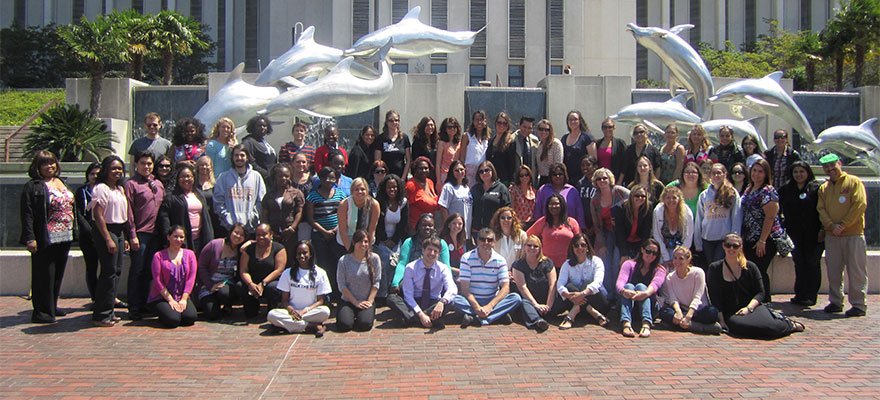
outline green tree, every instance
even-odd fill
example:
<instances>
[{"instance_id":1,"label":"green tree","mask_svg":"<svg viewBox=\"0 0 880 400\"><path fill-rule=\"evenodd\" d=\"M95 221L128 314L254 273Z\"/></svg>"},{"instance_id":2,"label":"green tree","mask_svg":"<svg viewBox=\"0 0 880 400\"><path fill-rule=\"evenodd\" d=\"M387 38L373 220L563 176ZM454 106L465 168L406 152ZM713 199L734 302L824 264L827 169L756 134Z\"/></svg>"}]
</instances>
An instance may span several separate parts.
<instances>
[{"instance_id":1,"label":"green tree","mask_svg":"<svg viewBox=\"0 0 880 400\"><path fill-rule=\"evenodd\" d=\"M34 132L25 139L25 157L32 157L36 152L44 149L53 152L62 161L83 161L87 156L97 160L101 160L101 152L112 152L111 142L114 141L104 122L94 118L88 112L80 110L77 105L56 105L41 116L42 122L34 127Z\"/></svg>"},{"instance_id":2,"label":"green tree","mask_svg":"<svg viewBox=\"0 0 880 400\"><path fill-rule=\"evenodd\" d=\"M164 9L156 17L156 24L154 32L157 49L161 55L163 71L162 84L170 85L172 81L172 75L175 57L191 55L195 49L206 49L211 46L200 37L200 23L194 19L185 17L178 13Z\"/></svg>"},{"instance_id":3,"label":"green tree","mask_svg":"<svg viewBox=\"0 0 880 400\"><path fill-rule=\"evenodd\" d=\"M25 28L19 25L14 25L0 30L0 81L6 86L14 88L52 88L63 87L65 78L72 76L86 76L86 66L65 54L70 52L59 51L59 47L66 47L65 42L58 36L55 25Z\"/></svg>"},{"instance_id":4,"label":"green tree","mask_svg":"<svg viewBox=\"0 0 880 400\"><path fill-rule=\"evenodd\" d=\"M113 22L125 39L130 61L126 66L126 76L133 79L139 80L143 80L145 58L150 56L150 50L159 46L155 41L156 36L154 32L156 25L154 16L142 14L133 9L129 9L124 11L115 11L108 16Z\"/></svg>"},{"instance_id":5,"label":"green tree","mask_svg":"<svg viewBox=\"0 0 880 400\"><path fill-rule=\"evenodd\" d=\"M58 32L59 36L65 40L75 58L87 64L90 78L90 111L93 116L97 116L100 107L102 83L106 64L125 62L129 59L128 47L123 36L110 20L102 15L98 15L94 21L89 22L84 15L77 24L59 27Z\"/></svg>"},{"instance_id":6,"label":"green tree","mask_svg":"<svg viewBox=\"0 0 880 400\"><path fill-rule=\"evenodd\" d=\"M770 61L770 57L765 54L746 51L737 51L731 41L726 41L724 50L716 50L706 43L700 43L699 53L703 57L712 76L740 78L759 78L766 75L775 70Z\"/></svg>"}]
</instances>

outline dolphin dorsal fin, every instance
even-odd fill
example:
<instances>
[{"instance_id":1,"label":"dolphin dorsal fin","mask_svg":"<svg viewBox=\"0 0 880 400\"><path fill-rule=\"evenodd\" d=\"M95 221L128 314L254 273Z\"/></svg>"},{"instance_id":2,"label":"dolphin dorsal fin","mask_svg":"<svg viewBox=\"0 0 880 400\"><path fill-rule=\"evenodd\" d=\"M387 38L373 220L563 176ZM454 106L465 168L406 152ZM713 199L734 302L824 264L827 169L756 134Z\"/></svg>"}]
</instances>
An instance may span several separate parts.
<instances>
[{"instance_id":1,"label":"dolphin dorsal fin","mask_svg":"<svg viewBox=\"0 0 880 400\"><path fill-rule=\"evenodd\" d=\"M690 24L681 24L683 25L678 25L671 28L669 30L671 33L678 34L683 31L691 29L695 27L694 25Z\"/></svg>"},{"instance_id":2,"label":"dolphin dorsal fin","mask_svg":"<svg viewBox=\"0 0 880 400\"><path fill-rule=\"evenodd\" d=\"M311 25L305 29L301 34L297 42L298 43L305 41L314 42L314 38L315 26Z\"/></svg>"},{"instance_id":3,"label":"dolphin dorsal fin","mask_svg":"<svg viewBox=\"0 0 880 400\"><path fill-rule=\"evenodd\" d=\"M870 119L869 119L862 123L859 127L868 131L873 132L873 126L878 120L879 119L875 117Z\"/></svg>"},{"instance_id":4,"label":"dolphin dorsal fin","mask_svg":"<svg viewBox=\"0 0 880 400\"><path fill-rule=\"evenodd\" d=\"M242 80L242 74L245 64L246 63L242 62L237 65L231 72L226 81L223 85L233 82L233 81Z\"/></svg>"},{"instance_id":5,"label":"dolphin dorsal fin","mask_svg":"<svg viewBox=\"0 0 880 400\"><path fill-rule=\"evenodd\" d=\"M677 103L683 106L684 107L686 107L686 105L689 93L683 93L678 95L667 101L665 102L670 103Z\"/></svg>"},{"instance_id":6,"label":"dolphin dorsal fin","mask_svg":"<svg viewBox=\"0 0 880 400\"><path fill-rule=\"evenodd\" d=\"M779 83L781 79L783 76L783 72L781 71L776 71L774 72L769 74L764 77L764 78L768 78L778 83Z\"/></svg>"},{"instance_id":7,"label":"dolphin dorsal fin","mask_svg":"<svg viewBox=\"0 0 880 400\"><path fill-rule=\"evenodd\" d=\"M757 128L760 123L767 117L763 115L761 115L745 120Z\"/></svg>"},{"instance_id":8,"label":"dolphin dorsal fin","mask_svg":"<svg viewBox=\"0 0 880 400\"><path fill-rule=\"evenodd\" d=\"M354 57L349 56L345 58L339 62L328 72L327 76L338 74L351 74L350 70L352 62L354 61Z\"/></svg>"},{"instance_id":9,"label":"dolphin dorsal fin","mask_svg":"<svg viewBox=\"0 0 880 400\"><path fill-rule=\"evenodd\" d=\"M408 19L418 19L419 17L421 7L420 6L416 6L409 11L405 15L400 21L400 22L404 21Z\"/></svg>"}]
</instances>

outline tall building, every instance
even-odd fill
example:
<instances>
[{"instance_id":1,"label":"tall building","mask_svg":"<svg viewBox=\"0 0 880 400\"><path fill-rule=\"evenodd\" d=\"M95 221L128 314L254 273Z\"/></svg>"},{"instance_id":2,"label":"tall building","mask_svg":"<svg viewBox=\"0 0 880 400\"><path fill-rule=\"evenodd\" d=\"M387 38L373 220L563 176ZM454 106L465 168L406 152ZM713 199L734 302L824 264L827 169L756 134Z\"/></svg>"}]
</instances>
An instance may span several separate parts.
<instances>
[{"instance_id":1,"label":"tall building","mask_svg":"<svg viewBox=\"0 0 880 400\"><path fill-rule=\"evenodd\" d=\"M142 13L155 13L163 9L170 9L195 18L211 27L209 34L217 44L216 61L227 72L240 62L246 62L246 72L257 72L292 46L302 28L314 24L317 42L342 49L348 48L361 36L398 21L413 7L421 6L420 20L439 28L455 31L485 28L469 51L446 55L441 54L406 60L395 60L394 71L408 73L464 73L472 86L484 81L503 86L534 86L547 74L561 74L565 65L572 65L572 74L630 76L634 86L637 79L667 80L668 74L657 57L637 45L625 28L626 23L666 27L688 23L697 27L683 34L691 43L706 42L717 48L728 39L738 46L768 32L767 18L778 19L787 30L821 30L840 2L836 0L467 0L5 0L0 3L0 27L7 27L16 22L26 25L68 24L84 15L88 18L117 9L133 8Z\"/></svg>"}]
</instances>

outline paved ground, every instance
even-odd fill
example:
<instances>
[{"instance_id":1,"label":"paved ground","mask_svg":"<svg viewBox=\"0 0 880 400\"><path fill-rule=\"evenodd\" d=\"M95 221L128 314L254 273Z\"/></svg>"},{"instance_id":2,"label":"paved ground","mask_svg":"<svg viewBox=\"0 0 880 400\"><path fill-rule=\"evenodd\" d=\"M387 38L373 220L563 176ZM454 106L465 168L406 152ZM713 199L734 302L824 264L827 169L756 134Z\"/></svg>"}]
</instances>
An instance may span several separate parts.
<instances>
[{"instance_id":1,"label":"paved ground","mask_svg":"<svg viewBox=\"0 0 880 400\"><path fill-rule=\"evenodd\" d=\"M788 314L795 315L808 326L806 332L779 340L767 341L701 336L657 328L649 339L627 339L618 334L619 324L607 329L579 320L573 330L560 331L554 327L541 335L517 325L459 329L457 316L448 316L448 328L431 334L419 328L391 328L389 309L382 309L375 329L367 333L328 334L320 340L310 335L271 334L263 323L199 322L193 327L164 330L155 319L133 323L127 320L115 328L92 328L84 299L62 299L62 305L74 311L55 325L30 324L30 303L18 297L0 297L0 396L10 398L296 398L654 398L880 398L880 295L869 296L869 317L849 319L825 314L820 310L800 310L783 303L776 304Z\"/></svg>"}]
</instances>

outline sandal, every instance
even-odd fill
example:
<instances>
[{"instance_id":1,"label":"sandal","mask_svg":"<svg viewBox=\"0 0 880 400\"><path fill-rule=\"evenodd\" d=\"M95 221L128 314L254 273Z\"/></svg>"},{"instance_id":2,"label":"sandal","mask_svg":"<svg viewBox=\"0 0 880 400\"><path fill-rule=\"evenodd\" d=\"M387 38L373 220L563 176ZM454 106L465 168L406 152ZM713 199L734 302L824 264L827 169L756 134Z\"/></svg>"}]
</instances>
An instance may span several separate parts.
<instances>
[{"instance_id":1,"label":"sandal","mask_svg":"<svg viewBox=\"0 0 880 400\"><path fill-rule=\"evenodd\" d=\"M631 324L627 324L623 326L622 331L622 336L627 337L631 338L635 337L635 333L632 328Z\"/></svg>"},{"instance_id":2,"label":"sandal","mask_svg":"<svg viewBox=\"0 0 880 400\"><path fill-rule=\"evenodd\" d=\"M567 316L566 316L560 324L559 327L560 330L566 330L572 328L572 324L573 322L571 318Z\"/></svg>"},{"instance_id":3,"label":"sandal","mask_svg":"<svg viewBox=\"0 0 880 400\"><path fill-rule=\"evenodd\" d=\"M609 321L605 316L600 313L598 313L596 317L595 317L599 326L601 327L605 327L608 323Z\"/></svg>"},{"instance_id":4,"label":"sandal","mask_svg":"<svg viewBox=\"0 0 880 400\"><path fill-rule=\"evenodd\" d=\"M651 336L651 332L650 325L644 323L639 333L639 337L644 338L646 338Z\"/></svg>"},{"instance_id":5,"label":"sandal","mask_svg":"<svg viewBox=\"0 0 880 400\"><path fill-rule=\"evenodd\" d=\"M805 330L805 326L803 323L793 320L791 320L792 330L792 332L802 332Z\"/></svg>"}]
</instances>

